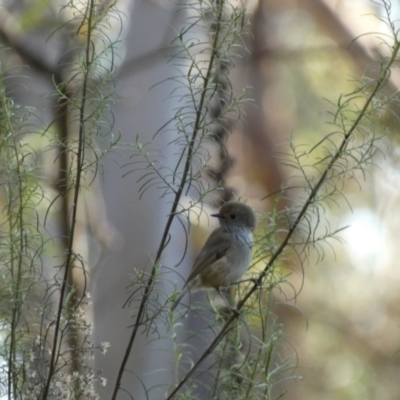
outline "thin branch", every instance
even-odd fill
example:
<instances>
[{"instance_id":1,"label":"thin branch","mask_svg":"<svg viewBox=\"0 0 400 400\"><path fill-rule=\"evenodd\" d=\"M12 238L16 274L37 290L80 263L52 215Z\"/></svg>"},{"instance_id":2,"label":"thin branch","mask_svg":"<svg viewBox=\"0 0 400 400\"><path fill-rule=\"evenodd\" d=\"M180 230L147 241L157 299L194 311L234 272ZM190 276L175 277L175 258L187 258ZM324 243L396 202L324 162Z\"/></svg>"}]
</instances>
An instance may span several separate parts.
<instances>
[{"instance_id":1,"label":"thin branch","mask_svg":"<svg viewBox=\"0 0 400 400\"><path fill-rule=\"evenodd\" d=\"M82 92L82 97L79 112L79 127L78 150L76 164L76 178L74 188L74 193L72 207L71 225L68 237L68 243L67 256L62 284L60 294L60 298L54 332L54 336L47 380L43 393L42 400L47 399L53 374L56 366L56 357L58 345L58 339L60 332L60 324L64 303L64 299L67 287L69 272L75 260L75 256L73 250L73 246L79 195L81 187L82 169L83 169L85 145L85 126L84 126L89 76L92 63L91 57L92 37L92 31L94 8L95 7L94 0L90 0L87 9L87 30L86 51L85 60L86 70L84 74Z\"/></svg>"}]
</instances>

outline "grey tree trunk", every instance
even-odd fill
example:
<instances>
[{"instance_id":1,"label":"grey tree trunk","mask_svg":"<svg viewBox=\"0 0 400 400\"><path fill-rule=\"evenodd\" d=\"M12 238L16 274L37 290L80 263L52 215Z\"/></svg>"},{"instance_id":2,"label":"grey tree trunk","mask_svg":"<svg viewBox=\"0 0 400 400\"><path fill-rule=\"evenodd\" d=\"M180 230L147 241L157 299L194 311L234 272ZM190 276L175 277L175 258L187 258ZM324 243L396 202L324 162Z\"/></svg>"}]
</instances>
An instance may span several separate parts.
<instances>
[{"instance_id":1,"label":"grey tree trunk","mask_svg":"<svg viewBox=\"0 0 400 400\"><path fill-rule=\"evenodd\" d=\"M107 377L107 386L98 390L102 399L110 399L116 379L132 330L134 307L122 309L129 292L127 288L134 269L150 271L170 209L170 198L159 198L162 193L155 188L148 191L141 200L139 199L140 173L131 173L122 179L123 174L133 169L133 167L121 168L117 165L129 162L124 154L115 152L105 163L103 189L107 218L118 232L112 248L106 251L95 270L92 290L94 313L94 342L110 341L111 346L106 354L97 358L97 366L103 370L103 376ZM117 92L121 99L115 110L115 131L120 130L122 134L122 142L133 144L138 133L142 143L152 142L150 148L160 152L163 164L173 167L178 157L172 146L166 146L170 139L166 134L153 139L154 134L165 122L173 117L176 104L174 99L168 98L173 88L173 83L165 83L150 90L151 86L171 76L173 70L167 66L161 47L169 45L173 37L170 25L177 9L167 4L160 6L146 0L135 4L132 15L131 30L127 38L127 61L117 77L120 81L117 86ZM164 338L148 344L151 338L141 332L135 343L123 378L121 387L136 399L162 399L165 387L146 393L144 389L173 382L173 363L170 340L163 325L159 323L157 334ZM161 263L167 268L173 268L182 255L186 239L183 230L175 224L172 230L172 239ZM171 291L172 285L166 277L161 290ZM118 398L128 398L127 394L120 390ZM181 273L188 264L183 264L179 267Z\"/></svg>"}]
</instances>

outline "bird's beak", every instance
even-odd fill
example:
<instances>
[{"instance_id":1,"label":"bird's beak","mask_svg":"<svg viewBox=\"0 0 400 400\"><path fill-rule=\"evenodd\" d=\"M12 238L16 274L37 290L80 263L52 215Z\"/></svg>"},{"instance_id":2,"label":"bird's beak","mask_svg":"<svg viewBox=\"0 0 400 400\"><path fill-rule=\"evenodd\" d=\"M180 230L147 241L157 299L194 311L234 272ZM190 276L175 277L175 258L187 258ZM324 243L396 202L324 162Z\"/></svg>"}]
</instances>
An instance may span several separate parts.
<instances>
[{"instance_id":1,"label":"bird's beak","mask_svg":"<svg viewBox=\"0 0 400 400\"><path fill-rule=\"evenodd\" d=\"M216 214L211 214L212 217L214 217L222 219L226 218L221 214L219 213L214 213Z\"/></svg>"}]
</instances>

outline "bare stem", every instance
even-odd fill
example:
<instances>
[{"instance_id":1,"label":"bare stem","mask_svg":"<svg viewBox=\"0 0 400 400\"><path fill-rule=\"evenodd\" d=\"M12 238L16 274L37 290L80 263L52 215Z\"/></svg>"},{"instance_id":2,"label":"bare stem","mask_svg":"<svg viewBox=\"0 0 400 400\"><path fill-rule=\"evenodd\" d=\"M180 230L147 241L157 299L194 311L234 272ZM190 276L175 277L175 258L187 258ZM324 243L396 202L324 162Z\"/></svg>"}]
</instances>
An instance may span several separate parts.
<instances>
[{"instance_id":1,"label":"bare stem","mask_svg":"<svg viewBox=\"0 0 400 400\"><path fill-rule=\"evenodd\" d=\"M76 175L75 179L71 218L71 223L69 231L68 240L67 258L65 264L64 274L60 294L60 298L55 325L53 342L47 380L43 393L42 400L47 399L53 374L56 366L56 357L61 341L58 343L60 331L60 322L65 298L65 294L67 289L69 272L73 265L74 261L73 245L76 222L77 211L85 153L85 116L89 75L92 63L91 49L93 45L91 36L93 27L94 0L90 0L86 13L87 31L86 46L85 63L86 69L84 73L81 102L79 108L79 127L78 148L76 164Z\"/></svg>"}]
</instances>

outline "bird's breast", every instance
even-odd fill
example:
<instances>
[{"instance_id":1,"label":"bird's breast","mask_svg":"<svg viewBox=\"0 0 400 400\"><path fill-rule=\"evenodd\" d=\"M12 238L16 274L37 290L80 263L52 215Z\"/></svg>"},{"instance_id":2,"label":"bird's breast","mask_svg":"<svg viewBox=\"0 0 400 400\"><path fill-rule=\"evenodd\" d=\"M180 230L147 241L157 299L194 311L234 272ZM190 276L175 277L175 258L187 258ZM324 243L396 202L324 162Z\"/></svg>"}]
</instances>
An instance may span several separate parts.
<instances>
[{"instance_id":1,"label":"bird's breast","mask_svg":"<svg viewBox=\"0 0 400 400\"><path fill-rule=\"evenodd\" d=\"M234 239L227 253L222 257L216 261L203 271L200 276L202 286L207 287L225 287L239 281L246 272L250 264L252 256L252 247L251 249L252 237L251 232L233 236Z\"/></svg>"}]
</instances>

